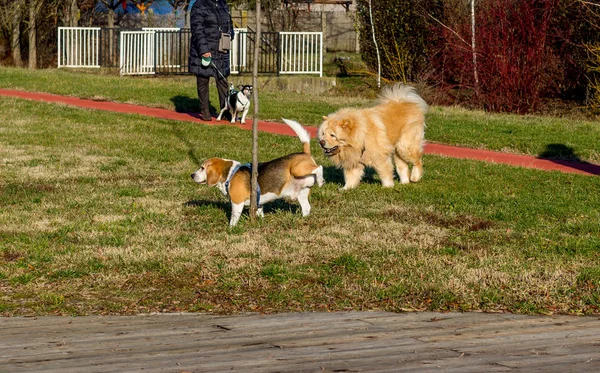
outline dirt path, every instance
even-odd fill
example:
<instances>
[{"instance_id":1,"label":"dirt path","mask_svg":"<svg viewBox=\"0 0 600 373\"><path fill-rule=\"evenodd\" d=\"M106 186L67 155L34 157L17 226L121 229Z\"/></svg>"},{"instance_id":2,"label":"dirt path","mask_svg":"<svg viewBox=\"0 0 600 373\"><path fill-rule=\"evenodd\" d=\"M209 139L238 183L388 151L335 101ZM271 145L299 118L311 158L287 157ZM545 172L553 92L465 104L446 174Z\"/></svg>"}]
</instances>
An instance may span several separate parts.
<instances>
[{"instance_id":1,"label":"dirt path","mask_svg":"<svg viewBox=\"0 0 600 373\"><path fill-rule=\"evenodd\" d=\"M425 153L457 158L470 159L509 165L521 167L588 175L600 175L600 165L585 163L543 159L529 156L510 154L492 151L472 149L432 143L428 143L425 147ZM207 122L200 119L196 113L181 113L165 109L147 107L143 106L103 101L97 101L73 97L42 93L4 89L0 89L0 96L5 96L54 103L60 103L72 106L97 110L102 110L115 112L148 116L165 119L202 123L210 125L221 125L234 126L242 129L251 130L251 124L250 120L246 125L237 124L233 125L226 121L217 121ZM285 135L296 135L289 127L282 123L259 121L259 131ZM307 127L312 137L316 136L316 127Z\"/></svg>"}]
</instances>

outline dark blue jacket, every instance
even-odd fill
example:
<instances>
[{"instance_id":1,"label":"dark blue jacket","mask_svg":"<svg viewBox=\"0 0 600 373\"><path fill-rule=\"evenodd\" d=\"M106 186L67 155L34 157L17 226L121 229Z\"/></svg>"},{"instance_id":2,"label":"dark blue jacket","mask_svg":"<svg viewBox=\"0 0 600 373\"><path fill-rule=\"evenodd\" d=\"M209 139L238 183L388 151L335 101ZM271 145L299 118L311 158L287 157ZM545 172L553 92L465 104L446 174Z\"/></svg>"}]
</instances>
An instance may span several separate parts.
<instances>
[{"instance_id":1,"label":"dark blue jacket","mask_svg":"<svg viewBox=\"0 0 600 373\"><path fill-rule=\"evenodd\" d=\"M206 77L220 77L212 65L205 67L201 65L201 57L203 53L211 52L213 62L224 76L230 76L230 52L223 53L218 51L219 41L221 33L230 33L232 40L234 35L233 26L230 13L225 0L197 0L192 7L190 23L192 36L191 41L189 59L189 71L194 74Z\"/></svg>"}]
</instances>

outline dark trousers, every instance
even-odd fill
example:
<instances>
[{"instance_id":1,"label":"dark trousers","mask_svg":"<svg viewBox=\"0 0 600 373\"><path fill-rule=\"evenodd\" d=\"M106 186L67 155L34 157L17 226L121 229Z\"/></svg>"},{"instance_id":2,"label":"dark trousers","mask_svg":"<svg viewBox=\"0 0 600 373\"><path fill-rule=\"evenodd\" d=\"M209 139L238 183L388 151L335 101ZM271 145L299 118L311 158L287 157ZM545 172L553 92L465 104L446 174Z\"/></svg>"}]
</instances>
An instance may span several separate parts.
<instances>
[{"instance_id":1,"label":"dark trousers","mask_svg":"<svg viewBox=\"0 0 600 373\"><path fill-rule=\"evenodd\" d=\"M203 77L197 75L197 89L199 101L199 106L200 110L203 115L210 115L209 86L210 77ZM221 79L215 78L218 93L219 101L219 107L217 111L218 113L226 105L228 93L228 85L226 79Z\"/></svg>"}]
</instances>

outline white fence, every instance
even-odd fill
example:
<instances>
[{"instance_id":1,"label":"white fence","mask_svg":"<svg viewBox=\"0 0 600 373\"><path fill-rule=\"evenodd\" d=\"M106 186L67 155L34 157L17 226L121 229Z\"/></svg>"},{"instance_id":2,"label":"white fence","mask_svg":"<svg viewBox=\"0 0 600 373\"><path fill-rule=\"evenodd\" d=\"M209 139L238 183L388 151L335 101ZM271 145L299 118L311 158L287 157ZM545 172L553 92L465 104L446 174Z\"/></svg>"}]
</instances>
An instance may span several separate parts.
<instances>
[{"instance_id":1,"label":"white fence","mask_svg":"<svg viewBox=\"0 0 600 373\"><path fill-rule=\"evenodd\" d=\"M232 74L239 74L239 67L245 67L247 64L247 28L234 28L234 39L231 46L232 46L230 53L230 66Z\"/></svg>"},{"instance_id":2,"label":"white fence","mask_svg":"<svg viewBox=\"0 0 600 373\"><path fill-rule=\"evenodd\" d=\"M323 36L322 32L280 32L280 41L281 59L280 74L319 74L322 78L323 50Z\"/></svg>"},{"instance_id":3,"label":"white fence","mask_svg":"<svg viewBox=\"0 0 600 373\"><path fill-rule=\"evenodd\" d=\"M121 75L134 75L155 74L155 31L122 31L120 34L120 71Z\"/></svg>"},{"instance_id":4,"label":"white fence","mask_svg":"<svg viewBox=\"0 0 600 373\"><path fill-rule=\"evenodd\" d=\"M58 32L58 67L89 68L100 68L100 28L94 27L59 27Z\"/></svg>"},{"instance_id":5,"label":"white fence","mask_svg":"<svg viewBox=\"0 0 600 373\"><path fill-rule=\"evenodd\" d=\"M156 59L156 68L177 68L181 67L177 57L178 57L177 52L180 47L178 38L174 38L173 36L178 34L181 28L142 28L143 31L156 31L155 35Z\"/></svg>"},{"instance_id":6,"label":"white fence","mask_svg":"<svg viewBox=\"0 0 600 373\"><path fill-rule=\"evenodd\" d=\"M141 31L121 31L119 39L119 65L121 75L132 75L155 74L158 68L165 71L178 69L187 71L187 57L189 50L189 29L185 33L178 28L145 28ZM322 77L323 65L323 32L279 32L279 71L272 70L281 74L317 74ZM101 67L101 28L89 27L58 27L58 67L80 67L97 68ZM235 35L230 56L231 72L236 75L241 69L247 72L249 53L248 46L251 41L255 42L245 28L234 29Z\"/></svg>"}]
</instances>

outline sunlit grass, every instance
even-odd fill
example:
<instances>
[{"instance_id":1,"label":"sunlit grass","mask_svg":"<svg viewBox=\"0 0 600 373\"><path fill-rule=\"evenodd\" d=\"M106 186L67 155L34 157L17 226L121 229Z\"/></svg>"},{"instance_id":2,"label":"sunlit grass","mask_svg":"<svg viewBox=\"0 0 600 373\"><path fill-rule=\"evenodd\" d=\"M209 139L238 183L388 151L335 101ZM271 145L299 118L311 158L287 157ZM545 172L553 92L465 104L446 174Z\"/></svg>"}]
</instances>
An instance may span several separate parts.
<instances>
[{"instance_id":1,"label":"sunlit grass","mask_svg":"<svg viewBox=\"0 0 600 373\"><path fill-rule=\"evenodd\" d=\"M451 107L433 107L427 118L426 137L428 141L470 147L567 160L578 160L600 164L600 122L575 119L538 116L524 116L501 114L494 114ZM31 71L13 68L0 67L0 88L7 88L54 93L98 100L104 100L137 104L186 112L197 111L198 107L195 79L191 76L163 77L121 77L114 75L74 72L62 69ZM363 85L356 85L356 77L338 77L337 88L328 93L312 94L277 90L273 88L260 90L260 119L280 121L282 117L295 119L306 125L319 125L322 117L342 107L351 106L365 107L372 104L372 99L361 96L362 91L372 95L371 88L366 89ZM233 83L251 82L251 77L247 75L230 77ZM218 103L215 86L211 82L211 101L213 106Z\"/></svg>"},{"instance_id":2,"label":"sunlit grass","mask_svg":"<svg viewBox=\"0 0 600 373\"><path fill-rule=\"evenodd\" d=\"M237 228L228 229L229 202L218 190L193 183L190 176L201 160L214 155L249 162L251 139L248 132L229 127L217 127L88 110L0 97L0 313L7 315L114 313L130 313L156 311L205 311L216 312L366 309L405 310L505 310L528 313L598 313L600 277L600 182L594 177L533 170L432 156L425 156L425 176L420 183L383 189L372 172L356 190L341 192L342 176L320 153L317 144L312 146L317 162L324 165L327 184L311 192L312 215L302 218L297 203L280 201L266 205L266 217L253 225L245 214ZM301 149L297 138L259 134L260 160L274 158Z\"/></svg>"}]
</instances>

